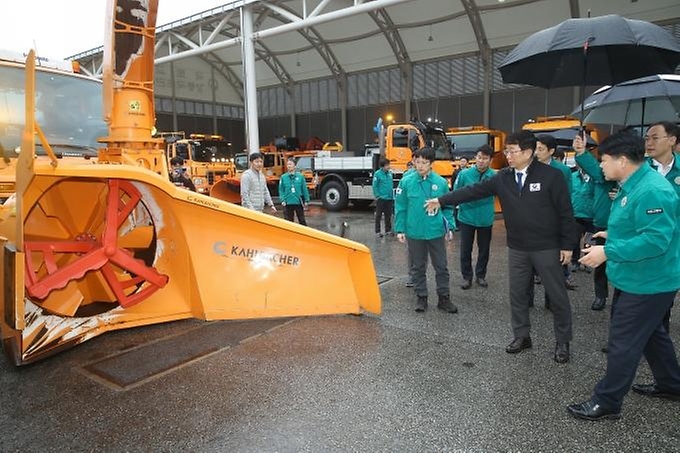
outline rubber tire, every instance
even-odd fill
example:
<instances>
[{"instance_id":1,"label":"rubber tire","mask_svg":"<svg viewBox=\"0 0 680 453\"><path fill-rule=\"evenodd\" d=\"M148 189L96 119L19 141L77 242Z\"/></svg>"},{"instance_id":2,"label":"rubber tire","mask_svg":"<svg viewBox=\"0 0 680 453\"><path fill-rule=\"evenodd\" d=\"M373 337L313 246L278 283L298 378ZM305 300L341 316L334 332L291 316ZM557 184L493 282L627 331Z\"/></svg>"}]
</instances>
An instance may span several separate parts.
<instances>
[{"instance_id":1,"label":"rubber tire","mask_svg":"<svg viewBox=\"0 0 680 453\"><path fill-rule=\"evenodd\" d=\"M338 181L329 181L322 186L321 193L321 200L324 207L327 211L335 212L346 208L349 202L346 185L343 184Z\"/></svg>"}]
</instances>

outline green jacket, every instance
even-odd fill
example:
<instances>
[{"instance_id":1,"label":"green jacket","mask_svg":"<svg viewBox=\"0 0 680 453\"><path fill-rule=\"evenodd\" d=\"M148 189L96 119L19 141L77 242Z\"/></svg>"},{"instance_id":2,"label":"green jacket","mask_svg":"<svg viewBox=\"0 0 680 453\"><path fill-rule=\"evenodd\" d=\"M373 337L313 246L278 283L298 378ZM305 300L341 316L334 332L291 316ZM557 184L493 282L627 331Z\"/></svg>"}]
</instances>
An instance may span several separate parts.
<instances>
[{"instance_id":1,"label":"green jacket","mask_svg":"<svg viewBox=\"0 0 680 453\"><path fill-rule=\"evenodd\" d=\"M673 165L670 170L665 176L665 177L671 184L680 198L680 154L676 153L673 153L674 160ZM652 168L657 169L657 167L654 163L652 158L647 158L647 161Z\"/></svg>"},{"instance_id":2,"label":"green jacket","mask_svg":"<svg viewBox=\"0 0 680 453\"><path fill-rule=\"evenodd\" d=\"M664 178L647 165L642 165L622 185L613 202L608 229L608 237L604 247L607 258L606 274L615 288L634 294L654 294L673 291L680 288L680 201L674 190Z\"/></svg>"},{"instance_id":3,"label":"green jacket","mask_svg":"<svg viewBox=\"0 0 680 453\"><path fill-rule=\"evenodd\" d=\"M415 172L401 179L396 192L395 211L395 233L403 233L411 239L428 240L443 237L448 230L455 230L455 222L453 218L453 208L449 206L442 208L433 216L428 215L424 207L426 200L439 197L449 191L447 181L432 171L424 178Z\"/></svg>"},{"instance_id":4,"label":"green jacket","mask_svg":"<svg viewBox=\"0 0 680 453\"><path fill-rule=\"evenodd\" d=\"M375 171L372 182L373 194L376 199L390 200L394 200L393 177L393 173L390 171L384 171L382 168Z\"/></svg>"},{"instance_id":5,"label":"green jacket","mask_svg":"<svg viewBox=\"0 0 680 453\"><path fill-rule=\"evenodd\" d=\"M607 228L612 203L609 197L609 192L616 187L617 183L614 181L607 181L604 176L597 160L590 152L585 152L580 155L577 155L575 159L584 172L592 178L594 184L593 207L593 226L603 229Z\"/></svg>"},{"instance_id":6,"label":"green jacket","mask_svg":"<svg viewBox=\"0 0 680 453\"><path fill-rule=\"evenodd\" d=\"M495 212L494 197L488 197L479 200L465 203L458 205L458 221L465 224L477 227L488 227L493 225ZM484 173L480 173L475 166L460 172L454 184L454 190L477 183L490 178L496 174L495 170L489 168Z\"/></svg>"},{"instance_id":7,"label":"green jacket","mask_svg":"<svg viewBox=\"0 0 680 453\"><path fill-rule=\"evenodd\" d=\"M281 175L279 183L279 197L282 204L291 205L297 205L309 202L310 197L304 176L300 172L291 173L287 172Z\"/></svg>"},{"instance_id":8,"label":"green jacket","mask_svg":"<svg viewBox=\"0 0 680 453\"><path fill-rule=\"evenodd\" d=\"M586 174L584 174L580 171L576 171L572 173L572 190L571 199L575 218L592 219L594 210L593 208L594 198L594 183L592 178Z\"/></svg>"},{"instance_id":9,"label":"green jacket","mask_svg":"<svg viewBox=\"0 0 680 453\"><path fill-rule=\"evenodd\" d=\"M570 168L561 162L555 159L551 158L550 165L551 166L561 171L565 179L570 195L573 189L572 184L572 173Z\"/></svg>"}]
</instances>

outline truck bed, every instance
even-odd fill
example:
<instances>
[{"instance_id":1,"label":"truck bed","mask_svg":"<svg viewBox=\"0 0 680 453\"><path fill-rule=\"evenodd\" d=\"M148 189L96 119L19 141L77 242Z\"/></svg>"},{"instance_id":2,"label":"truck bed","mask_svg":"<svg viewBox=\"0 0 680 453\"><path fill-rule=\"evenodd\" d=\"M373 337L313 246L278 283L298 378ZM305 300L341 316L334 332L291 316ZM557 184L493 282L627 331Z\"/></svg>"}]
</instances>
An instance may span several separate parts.
<instances>
[{"instance_id":1,"label":"truck bed","mask_svg":"<svg viewBox=\"0 0 680 453\"><path fill-rule=\"evenodd\" d=\"M317 171L322 170L326 171L347 170L372 170L372 157L368 156L369 157L318 157L314 158L312 163L313 169Z\"/></svg>"}]
</instances>

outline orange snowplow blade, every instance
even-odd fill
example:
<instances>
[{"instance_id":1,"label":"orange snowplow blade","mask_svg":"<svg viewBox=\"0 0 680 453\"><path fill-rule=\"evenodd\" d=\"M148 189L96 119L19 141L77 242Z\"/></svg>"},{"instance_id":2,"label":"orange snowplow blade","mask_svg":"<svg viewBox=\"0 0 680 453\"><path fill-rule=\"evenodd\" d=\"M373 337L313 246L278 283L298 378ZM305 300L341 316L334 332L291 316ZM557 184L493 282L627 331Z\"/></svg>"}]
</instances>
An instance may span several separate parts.
<instances>
[{"instance_id":1,"label":"orange snowplow blade","mask_svg":"<svg viewBox=\"0 0 680 453\"><path fill-rule=\"evenodd\" d=\"M380 313L380 296L370 252L364 245L179 188L150 171L134 167L71 163L63 159L57 168L44 161L35 161L33 171L22 175L30 180L20 198L23 208L23 250L16 250L17 241L10 237L4 252L5 275L11 270L4 301L3 334L6 348L15 364L28 363L109 330L193 317L207 320L318 315L367 312ZM13 235L7 223L19 222L20 217L11 216L1 225L4 235Z\"/></svg>"}]
</instances>

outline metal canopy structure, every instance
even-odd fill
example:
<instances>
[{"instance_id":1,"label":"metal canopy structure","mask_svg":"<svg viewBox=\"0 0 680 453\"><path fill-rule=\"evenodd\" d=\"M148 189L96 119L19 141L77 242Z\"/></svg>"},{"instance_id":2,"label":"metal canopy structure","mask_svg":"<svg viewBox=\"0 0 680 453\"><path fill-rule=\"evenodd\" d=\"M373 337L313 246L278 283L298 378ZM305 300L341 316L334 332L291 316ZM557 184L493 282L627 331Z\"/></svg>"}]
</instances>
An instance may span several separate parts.
<instances>
[{"instance_id":1,"label":"metal canopy structure","mask_svg":"<svg viewBox=\"0 0 680 453\"><path fill-rule=\"evenodd\" d=\"M490 82L493 69L492 50L512 47L528 35L572 17L596 16L613 13L661 24L677 22L680 17L680 3L675 0L657 0L650 2L623 0L231 0L222 5L157 28L156 55L157 71L176 72L174 66L189 67L196 64L208 67L213 74L207 84L220 85L219 93L207 91L205 100L219 100L245 106L248 148L252 150L258 149L256 87L282 86L291 97L293 84L306 80L332 77L338 86L340 108L344 111L347 74L383 67L398 66L403 82L406 115L410 117L410 98L412 91L414 62L465 54L480 54L483 67L484 119L488 122ZM101 74L102 48L96 48L71 57L79 61L84 72L97 76ZM157 92L173 98L179 88L173 78L172 83L157 87ZM293 111L291 118L294 131L295 115ZM346 126L343 113L343 135Z\"/></svg>"}]
</instances>

